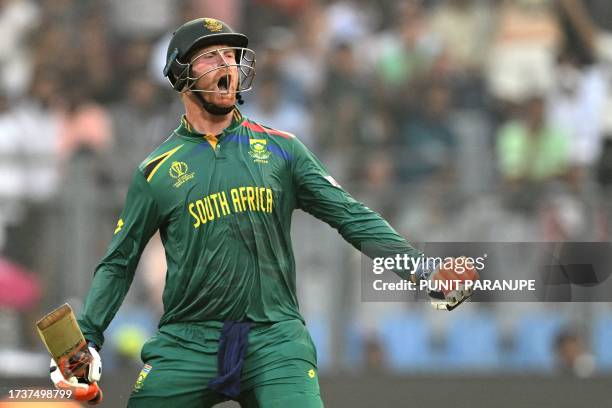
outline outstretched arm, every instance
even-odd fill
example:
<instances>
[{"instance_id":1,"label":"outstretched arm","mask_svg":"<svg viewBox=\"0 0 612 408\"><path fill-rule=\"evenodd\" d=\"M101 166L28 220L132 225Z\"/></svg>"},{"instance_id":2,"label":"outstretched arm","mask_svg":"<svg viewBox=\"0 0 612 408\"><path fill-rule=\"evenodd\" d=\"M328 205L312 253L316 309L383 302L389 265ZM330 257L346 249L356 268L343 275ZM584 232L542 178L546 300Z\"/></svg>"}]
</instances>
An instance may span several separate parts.
<instances>
[{"instance_id":1,"label":"outstretched arm","mask_svg":"<svg viewBox=\"0 0 612 408\"><path fill-rule=\"evenodd\" d=\"M369 257L390 257L396 254L406 254L411 257L418 257L422 254L410 245L406 240L393 229L385 219L362 203L356 200L339 185L329 174L327 170L315 156L296 138L293 161L293 174L298 207L330 225L338 231L346 241ZM410 279L409 271L396 271L403 279Z\"/></svg>"},{"instance_id":2,"label":"outstretched arm","mask_svg":"<svg viewBox=\"0 0 612 408\"><path fill-rule=\"evenodd\" d=\"M355 199L338 185L318 159L299 141L295 140L296 147L294 151L293 166L294 182L296 189L298 207L327 223L338 231L346 241L371 258L382 257L393 257L398 254L418 258L423 254L414 248L401 236L377 213ZM458 268L436 266L427 262L421 262L415 271L393 270L400 277L415 282L419 280L440 281L451 280L460 283L451 290L443 291L427 290L431 297L435 299L434 306L439 309L452 310L472 295L471 290L466 290L463 281L479 279L477 272L472 268L468 271Z\"/></svg>"}]
</instances>

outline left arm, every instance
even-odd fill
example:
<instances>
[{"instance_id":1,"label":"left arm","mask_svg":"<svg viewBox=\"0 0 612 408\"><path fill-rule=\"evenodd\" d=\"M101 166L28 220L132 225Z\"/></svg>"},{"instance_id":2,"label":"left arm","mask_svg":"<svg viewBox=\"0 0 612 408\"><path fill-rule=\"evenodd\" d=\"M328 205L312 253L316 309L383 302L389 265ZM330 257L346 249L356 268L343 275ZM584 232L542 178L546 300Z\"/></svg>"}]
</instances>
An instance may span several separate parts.
<instances>
[{"instance_id":1,"label":"left arm","mask_svg":"<svg viewBox=\"0 0 612 408\"><path fill-rule=\"evenodd\" d=\"M400 235L377 213L355 199L339 186L320 162L299 140L295 140L295 146L293 164L293 174L298 207L327 223L338 231L346 241L369 257L393 257L397 254L418 258L423 254L415 249ZM401 278L415 282L420 279L437 280L478 280L478 273L473 269L464 273L455 271L454 267L450 268L441 267L436 270L427 261L426 264L420 263L416 271L393 270ZM452 310L472 295L472 291L459 287L454 290L445 292L428 291L431 297L438 300L433 305L439 309Z\"/></svg>"},{"instance_id":2,"label":"left arm","mask_svg":"<svg viewBox=\"0 0 612 408\"><path fill-rule=\"evenodd\" d=\"M338 231L344 239L357 249L370 257L390 257L396 254L407 254L412 257L417 257L422 254L413 247L400 235L377 213L355 199L341 187L329 174L325 167L321 163L299 140L294 139L295 146L292 169L298 207L325 222ZM405 279L411 279L409 271L394 271L401 277Z\"/></svg>"}]
</instances>

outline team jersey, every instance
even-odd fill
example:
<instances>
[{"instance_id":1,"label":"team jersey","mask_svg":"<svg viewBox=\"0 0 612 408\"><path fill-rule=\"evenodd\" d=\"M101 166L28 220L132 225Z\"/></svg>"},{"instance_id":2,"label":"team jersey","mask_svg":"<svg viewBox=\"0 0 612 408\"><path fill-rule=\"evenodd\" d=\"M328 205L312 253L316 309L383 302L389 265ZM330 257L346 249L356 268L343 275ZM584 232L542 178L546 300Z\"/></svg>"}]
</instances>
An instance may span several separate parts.
<instances>
[{"instance_id":1,"label":"team jersey","mask_svg":"<svg viewBox=\"0 0 612 408\"><path fill-rule=\"evenodd\" d=\"M153 234L158 230L165 249L167 273L163 297L164 311L158 326L179 322L228 321L278 322L293 319L303 320L298 307L295 264L290 234L292 214L295 209L302 209L329 224L357 249L372 248L368 252L419 254L381 216L353 198L331 177L323 165L294 135L267 127L245 117L236 109L230 126L217 136L197 133L183 117L179 126L135 171L124 206L107 252L95 270L92 284L79 317L79 323L86 338L102 346L104 331L116 313L128 291L143 249Z\"/></svg>"}]
</instances>

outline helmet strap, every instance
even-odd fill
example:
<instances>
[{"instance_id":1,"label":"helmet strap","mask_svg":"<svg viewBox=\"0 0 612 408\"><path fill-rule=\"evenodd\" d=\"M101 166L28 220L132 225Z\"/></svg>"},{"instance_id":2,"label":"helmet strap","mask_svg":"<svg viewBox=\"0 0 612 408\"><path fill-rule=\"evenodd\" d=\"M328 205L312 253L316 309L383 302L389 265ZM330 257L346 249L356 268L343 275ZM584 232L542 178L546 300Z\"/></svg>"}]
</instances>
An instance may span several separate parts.
<instances>
[{"instance_id":1,"label":"helmet strap","mask_svg":"<svg viewBox=\"0 0 612 408\"><path fill-rule=\"evenodd\" d=\"M231 112L234 108L234 106L226 107L221 107L212 103L206 101L199 92L192 92L196 99L199 103L201 107L209 113L213 115L222 116L227 114Z\"/></svg>"}]
</instances>

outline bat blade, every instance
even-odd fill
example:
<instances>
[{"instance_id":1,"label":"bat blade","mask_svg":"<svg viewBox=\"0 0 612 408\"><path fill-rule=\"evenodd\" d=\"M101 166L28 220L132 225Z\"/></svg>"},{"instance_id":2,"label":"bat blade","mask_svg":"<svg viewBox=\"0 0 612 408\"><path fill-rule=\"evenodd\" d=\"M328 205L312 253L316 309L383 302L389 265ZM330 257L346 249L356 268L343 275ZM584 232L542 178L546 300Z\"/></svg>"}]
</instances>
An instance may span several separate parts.
<instances>
[{"instance_id":1,"label":"bat blade","mask_svg":"<svg viewBox=\"0 0 612 408\"><path fill-rule=\"evenodd\" d=\"M61 360L69 358L81 349L86 348L86 341L79 327L73 311L69 304L66 303L41 318L36 324L38 332L47 349L55 361L59 366Z\"/></svg>"}]
</instances>

